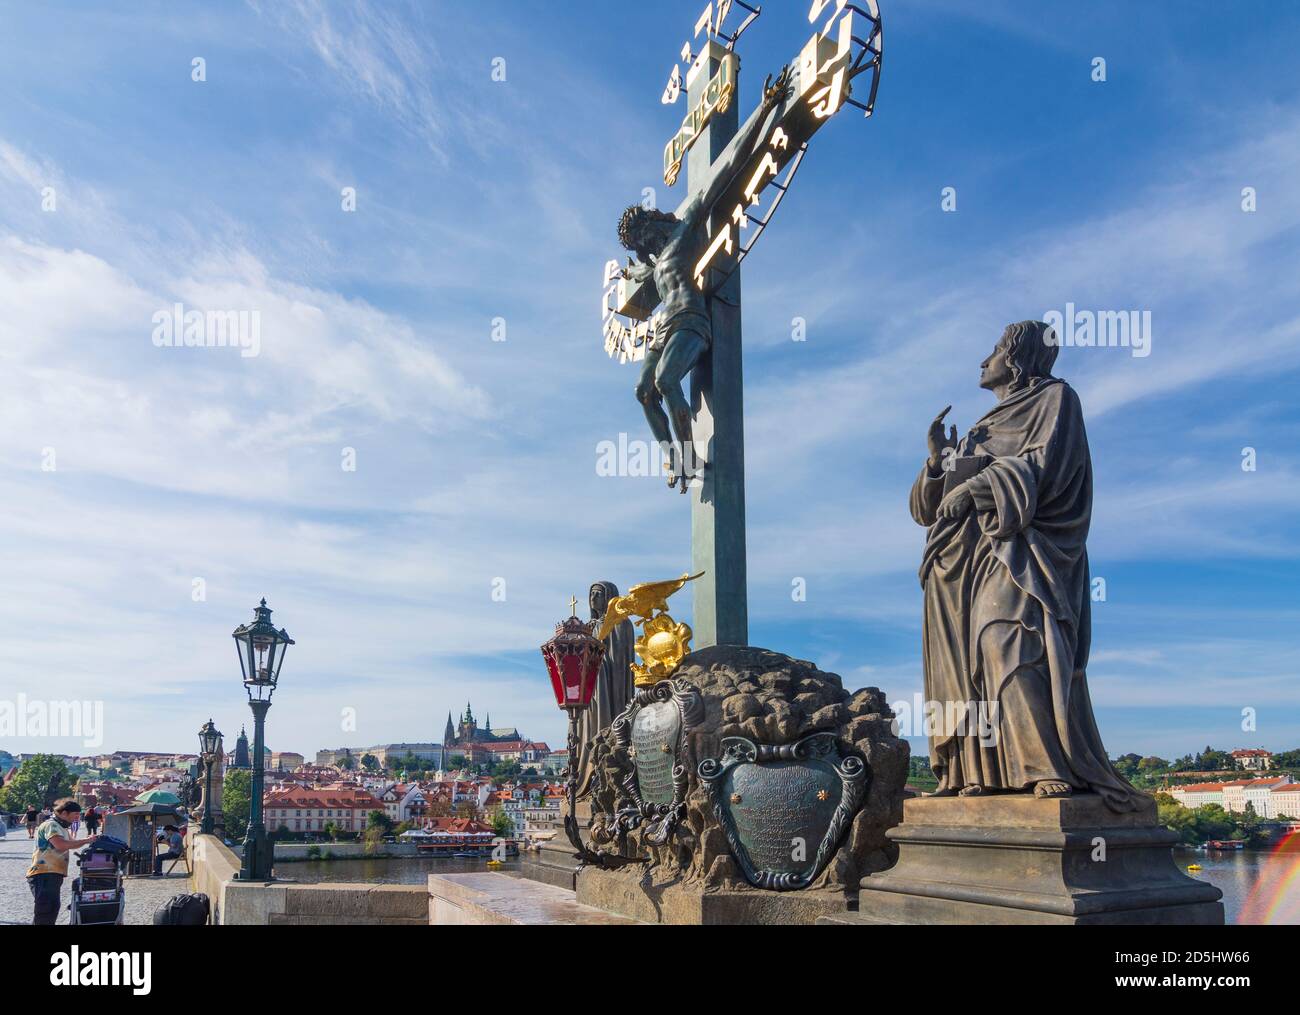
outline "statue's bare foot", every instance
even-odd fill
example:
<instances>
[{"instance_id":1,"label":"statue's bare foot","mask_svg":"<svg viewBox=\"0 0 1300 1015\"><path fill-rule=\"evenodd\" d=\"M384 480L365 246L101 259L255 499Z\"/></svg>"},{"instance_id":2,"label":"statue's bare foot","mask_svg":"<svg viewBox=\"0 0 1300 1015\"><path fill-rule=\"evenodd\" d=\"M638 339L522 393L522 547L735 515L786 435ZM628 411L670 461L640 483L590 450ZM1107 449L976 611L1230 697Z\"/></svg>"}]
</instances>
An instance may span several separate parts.
<instances>
[{"instance_id":1,"label":"statue's bare foot","mask_svg":"<svg viewBox=\"0 0 1300 1015\"><path fill-rule=\"evenodd\" d=\"M931 796L938 797L950 797L958 794L958 790L950 787L935 791Z\"/></svg>"},{"instance_id":2,"label":"statue's bare foot","mask_svg":"<svg viewBox=\"0 0 1300 1015\"><path fill-rule=\"evenodd\" d=\"M978 785L970 785L963 788L959 791L959 795L963 797L968 797L982 795L984 791L983 787Z\"/></svg>"},{"instance_id":3,"label":"statue's bare foot","mask_svg":"<svg viewBox=\"0 0 1300 1015\"><path fill-rule=\"evenodd\" d=\"M1056 798L1072 796L1073 787L1066 782L1055 780L1044 780L1036 783L1034 787L1034 795L1039 798Z\"/></svg>"}]
</instances>

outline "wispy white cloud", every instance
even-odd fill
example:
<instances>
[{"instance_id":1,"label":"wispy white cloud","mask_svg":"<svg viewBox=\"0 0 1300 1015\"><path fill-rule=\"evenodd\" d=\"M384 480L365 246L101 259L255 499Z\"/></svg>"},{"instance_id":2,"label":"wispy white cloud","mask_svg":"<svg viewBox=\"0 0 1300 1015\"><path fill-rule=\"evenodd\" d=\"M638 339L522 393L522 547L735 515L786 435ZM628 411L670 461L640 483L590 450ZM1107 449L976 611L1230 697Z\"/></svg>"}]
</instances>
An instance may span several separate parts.
<instances>
[{"instance_id":1,"label":"wispy white cloud","mask_svg":"<svg viewBox=\"0 0 1300 1015\"><path fill-rule=\"evenodd\" d=\"M424 16L420 5L395 6L365 2L339 6L314 0L290 0L284 3L265 4L250 0L251 8L280 24L287 31L301 34L316 55L346 88L374 105L376 112L408 130L438 156L445 157L448 108L435 97L433 68L441 61L432 40L410 24L410 19Z\"/></svg>"}]
</instances>

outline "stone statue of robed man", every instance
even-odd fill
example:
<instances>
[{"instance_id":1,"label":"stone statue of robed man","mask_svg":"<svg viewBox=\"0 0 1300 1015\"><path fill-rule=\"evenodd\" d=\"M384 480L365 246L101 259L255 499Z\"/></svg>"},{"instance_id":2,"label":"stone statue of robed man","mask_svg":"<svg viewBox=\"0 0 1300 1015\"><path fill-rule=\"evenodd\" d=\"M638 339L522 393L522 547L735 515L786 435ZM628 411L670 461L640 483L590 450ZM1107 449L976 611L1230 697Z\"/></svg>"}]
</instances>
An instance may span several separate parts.
<instances>
[{"instance_id":1,"label":"stone statue of robed man","mask_svg":"<svg viewBox=\"0 0 1300 1015\"><path fill-rule=\"evenodd\" d=\"M605 651L592 704L582 715L580 730L579 789L579 799L589 795L594 771L592 745L595 737L626 709L636 693L631 669L634 659L635 630L631 621L625 619L613 627L604 641ZM609 603L620 594L613 582L599 581L592 584L589 591L589 603L591 619L599 630Z\"/></svg>"},{"instance_id":2,"label":"stone statue of robed man","mask_svg":"<svg viewBox=\"0 0 1300 1015\"><path fill-rule=\"evenodd\" d=\"M960 441L954 427L944 434L945 409L930 425L928 458L914 484L909 505L915 521L929 529L919 576L924 589L924 672L926 701L946 713L930 738L930 756L941 795L1031 791L1038 797L1061 797L1080 790L1099 793L1114 811L1134 810L1141 796L1111 766L1096 725L1085 678L1090 642L1090 584L1086 546L1092 503L1091 461L1079 398L1071 386L1050 374L1060 347L1046 323L1028 321L1010 325L982 366L981 382L999 401ZM968 722L956 722L966 706Z\"/></svg>"}]
</instances>

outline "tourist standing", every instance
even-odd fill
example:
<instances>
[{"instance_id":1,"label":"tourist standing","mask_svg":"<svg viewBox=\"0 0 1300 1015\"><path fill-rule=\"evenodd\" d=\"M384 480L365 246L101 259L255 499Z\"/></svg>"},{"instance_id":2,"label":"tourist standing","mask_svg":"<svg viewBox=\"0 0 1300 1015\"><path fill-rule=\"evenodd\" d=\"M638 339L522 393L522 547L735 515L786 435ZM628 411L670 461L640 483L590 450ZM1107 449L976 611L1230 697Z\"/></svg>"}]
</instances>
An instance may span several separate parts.
<instances>
[{"instance_id":1,"label":"tourist standing","mask_svg":"<svg viewBox=\"0 0 1300 1015\"><path fill-rule=\"evenodd\" d=\"M60 905L62 884L67 873L69 851L90 843L93 838L78 839L67 835L69 827L80 818L81 808L75 800L65 799L57 802L54 807L53 816L36 829L36 844L31 865L26 875L34 902L33 925L54 925L57 921Z\"/></svg>"}]
</instances>

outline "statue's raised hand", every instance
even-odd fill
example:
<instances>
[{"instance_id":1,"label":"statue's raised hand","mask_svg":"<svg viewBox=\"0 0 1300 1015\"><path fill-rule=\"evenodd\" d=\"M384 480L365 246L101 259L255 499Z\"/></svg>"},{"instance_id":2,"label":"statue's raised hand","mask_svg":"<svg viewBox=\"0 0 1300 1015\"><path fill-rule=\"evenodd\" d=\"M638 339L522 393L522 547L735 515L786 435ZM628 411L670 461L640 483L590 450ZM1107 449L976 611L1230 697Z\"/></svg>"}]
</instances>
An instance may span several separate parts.
<instances>
[{"instance_id":1,"label":"statue's raised hand","mask_svg":"<svg viewBox=\"0 0 1300 1015\"><path fill-rule=\"evenodd\" d=\"M792 74L790 65L786 64L774 82L770 74L767 78L764 85L764 106L770 108L776 105L786 97L790 87Z\"/></svg>"},{"instance_id":2,"label":"statue's raised hand","mask_svg":"<svg viewBox=\"0 0 1300 1015\"><path fill-rule=\"evenodd\" d=\"M955 425L950 426L949 432L945 436L944 425L945 416L952 410L951 404L941 412L930 424L927 440L929 455L929 465L932 471L940 468L945 450L957 448L958 443L957 433Z\"/></svg>"}]
</instances>

